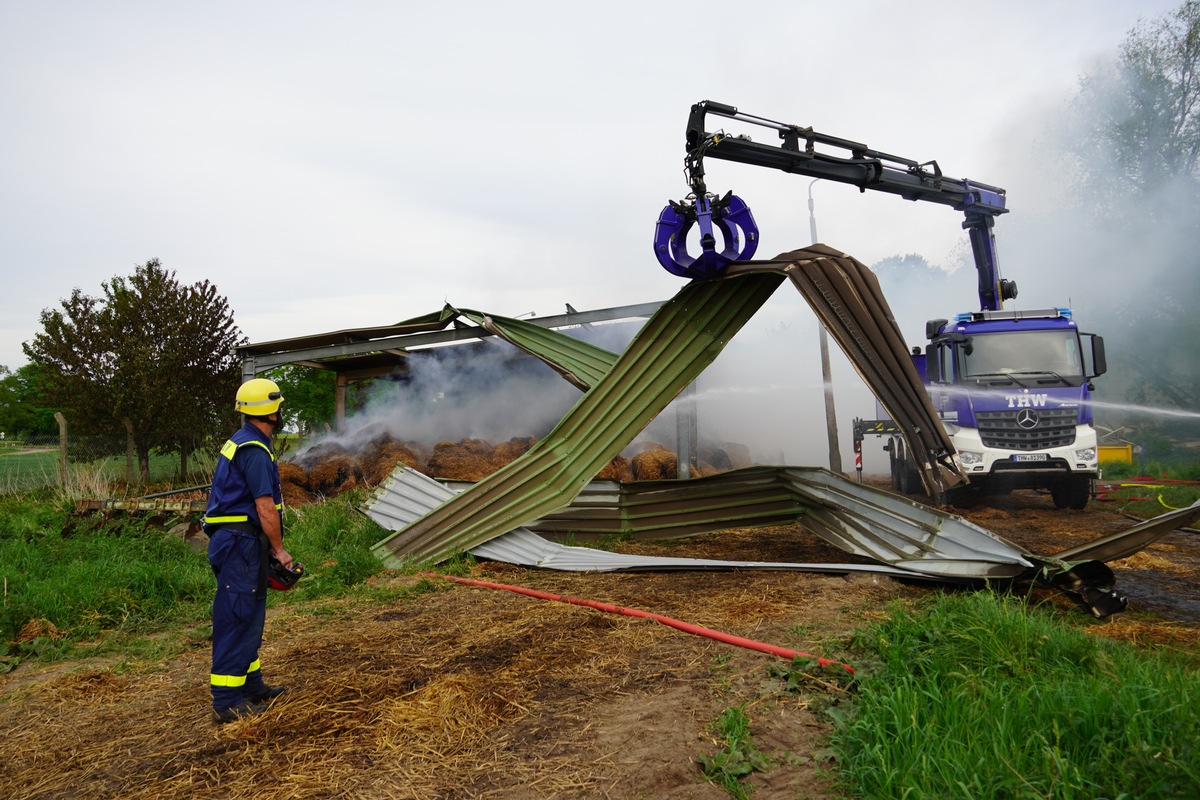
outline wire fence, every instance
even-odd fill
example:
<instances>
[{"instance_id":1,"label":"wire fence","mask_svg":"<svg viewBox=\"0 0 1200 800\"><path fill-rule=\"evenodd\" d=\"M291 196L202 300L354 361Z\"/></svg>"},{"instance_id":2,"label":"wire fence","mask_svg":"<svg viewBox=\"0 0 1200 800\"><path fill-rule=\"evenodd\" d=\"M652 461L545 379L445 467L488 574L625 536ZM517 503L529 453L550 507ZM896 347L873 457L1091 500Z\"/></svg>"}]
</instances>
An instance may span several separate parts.
<instances>
[{"instance_id":1,"label":"wire fence","mask_svg":"<svg viewBox=\"0 0 1200 800\"><path fill-rule=\"evenodd\" d=\"M57 488L70 497L108 495L116 486L127 492L145 486L205 482L211 477L215 455L208 446L198 447L188 461L186 472L181 469L180 453L152 451L148 461L149 476L144 481L137 460L129 458L124 437L94 436L67 436L65 443L59 437L33 436L16 439L10 437L0 440L0 495L29 492L47 488Z\"/></svg>"}]
</instances>

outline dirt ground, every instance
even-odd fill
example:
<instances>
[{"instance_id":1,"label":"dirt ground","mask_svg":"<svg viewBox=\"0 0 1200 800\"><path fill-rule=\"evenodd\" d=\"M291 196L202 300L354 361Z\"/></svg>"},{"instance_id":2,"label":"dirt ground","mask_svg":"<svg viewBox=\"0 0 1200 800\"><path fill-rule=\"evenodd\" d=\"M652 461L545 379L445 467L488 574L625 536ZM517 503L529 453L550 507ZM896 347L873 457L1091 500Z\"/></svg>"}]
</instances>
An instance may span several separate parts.
<instances>
[{"instance_id":1,"label":"dirt ground","mask_svg":"<svg viewBox=\"0 0 1200 800\"><path fill-rule=\"evenodd\" d=\"M704 779L698 761L723 749L713 723L723 710L740 705L749 715L753 742L768 759L768 768L748 776L755 798L842 798L831 775L836 767L825 747L829 708L846 697L834 666L805 679L791 692L781 676L784 659L688 634L656 622L432 578L438 589L384 605L333 603L271 611L262 658L268 678L290 688L264 715L219 728L209 721L206 641L165 663L78 661L49 666L27 663L0 679L1 797L26 798L185 796L199 798L721 798L729 795ZM853 628L885 614L888 602L941 589L878 577L763 571L574 575L480 562L471 577L642 609L714 629L838 660L848 659L846 640ZM1113 565L1130 610L1098 622L1060 596L1038 595L1078 615L1096 635L1192 648L1200 636L1199 561L1196 534L1178 531L1147 550ZM1111 506L1093 502L1086 511L1056 511L1046 493L1015 492L962 515L1033 552L1047 554L1134 524ZM668 545L632 545L648 552L667 546L673 554L771 561L847 561L847 556L795 526L713 533ZM415 584L421 578L387 575L381 581Z\"/></svg>"}]
</instances>

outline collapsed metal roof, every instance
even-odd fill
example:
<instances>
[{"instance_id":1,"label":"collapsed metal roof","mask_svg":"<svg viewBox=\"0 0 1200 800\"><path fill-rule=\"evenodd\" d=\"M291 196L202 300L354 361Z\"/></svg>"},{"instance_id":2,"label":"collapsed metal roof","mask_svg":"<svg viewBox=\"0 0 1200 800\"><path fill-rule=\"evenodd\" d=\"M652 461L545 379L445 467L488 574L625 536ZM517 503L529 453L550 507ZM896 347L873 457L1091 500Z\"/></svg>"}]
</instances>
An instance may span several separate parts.
<instances>
[{"instance_id":1,"label":"collapsed metal roof","mask_svg":"<svg viewBox=\"0 0 1200 800\"><path fill-rule=\"evenodd\" d=\"M752 467L685 481L665 480L621 484L610 481L592 481L569 506L471 549L474 555L510 563L571 571L600 571L653 569L760 568L842 573L860 571L937 581L970 581L1036 577L1035 572L1091 561L1109 562L1132 555L1173 531L1200 521L1200 504L1170 511L1121 531L1050 556L1032 553L962 518L850 480L818 467ZM678 538L731 528L784 524L798 521L822 539L849 553L873 560L875 564L751 562L617 554L585 547L569 547L547 540L567 538L585 541L607 536L628 536L638 541ZM401 466L376 492L363 512L387 530L400 530L472 485L464 482L442 482Z\"/></svg>"},{"instance_id":2,"label":"collapsed metal roof","mask_svg":"<svg viewBox=\"0 0 1200 800\"><path fill-rule=\"evenodd\" d=\"M630 344L553 429L525 455L375 546L381 557L439 559L470 548L567 505L599 471L712 362L738 330L751 318L787 276L791 279L898 424L923 464L923 481L934 490L961 480L952 446L932 406L873 273L851 256L818 244L765 261L740 263L719 279L690 282L653 314ZM568 363L569 353L555 352L559 367L582 379L583 365ZM543 344L554 332L542 331L541 341L524 344ZM511 327L493 318L499 331Z\"/></svg>"},{"instance_id":3,"label":"collapsed metal roof","mask_svg":"<svg viewBox=\"0 0 1200 800\"><path fill-rule=\"evenodd\" d=\"M649 481L623 485L606 482L595 482L568 507L529 525L513 529L519 536L502 535L470 549L473 554L530 565L583 570L764 566L821 571L881 571L891 575L943 580L1010 579L1027 573L1036 567L1019 549L969 521L857 483L816 467L753 467L686 481ZM675 538L730 528L797 522L845 552L876 561L876 566L851 565L773 564L623 556L582 548L561 548L536 535L583 538L587 535L627 535L636 539ZM455 496L454 489L403 466L377 492L364 512L388 530L400 530Z\"/></svg>"},{"instance_id":4,"label":"collapsed metal roof","mask_svg":"<svg viewBox=\"0 0 1200 800\"><path fill-rule=\"evenodd\" d=\"M688 535L706 531L801 520L805 527L843 550L882 564L871 571L961 581L1042 577L1081 594L1099 617L1124 605L1112 590L1112 571L1090 559L1111 560L1135 552L1166 533L1200 520L1200 506L1190 507L1052 558L1024 552L967 520L847 480L822 469L797 467L752 468L689 481L590 484L591 478L703 371L786 278L798 289L898 426L921 468L922 481L931 494L963 480L951 442L927 395L876 278L864 264L830 247L815 245L767 260L734 263L720 278L691 282L655 312L619 357L599 348L581 347L573 337L504 317L454 310L554 367L585 393L549 433L520 458L458 494L432 481L423 483L400 469L378 491L364 512L394 533L372 549L393 566L407 559L438 561L463 550L535 565L586 564L586 569L646 568L641 561L575 553L538 538L533 531L581 537L625 533L644 538ZM701 566L745 566L745 562L707 562ZM1085 571L1074 568L1083 560L1093 565Z\"/></svg>"}]
</instances>

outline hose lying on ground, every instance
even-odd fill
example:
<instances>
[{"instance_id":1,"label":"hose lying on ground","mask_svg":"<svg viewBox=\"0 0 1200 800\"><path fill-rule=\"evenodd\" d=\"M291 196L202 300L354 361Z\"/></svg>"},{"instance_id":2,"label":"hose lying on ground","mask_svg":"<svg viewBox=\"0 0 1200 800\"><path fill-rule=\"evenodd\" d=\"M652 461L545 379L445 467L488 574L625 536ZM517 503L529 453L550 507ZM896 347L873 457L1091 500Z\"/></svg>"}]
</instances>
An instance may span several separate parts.
<instances>
[{"instance_id":1,"label":"hose lying on ground","mask_svg":"<svg viewBox=\"0 0 1200 800\"><path fill-rule=\"evenodd\" d=\"M618 606L598 601L568 597L518 586L445 575L426 574L426 577L439 577L463 585L508 591L540 599L557 601L632 617L651 619L681 631L791 660L799 657L813 660L820 666L836 665L853 674L856 670L847 664L770 644L741 637L685 622L658 614L637 609Z\"/></svg>"}]
</instances>

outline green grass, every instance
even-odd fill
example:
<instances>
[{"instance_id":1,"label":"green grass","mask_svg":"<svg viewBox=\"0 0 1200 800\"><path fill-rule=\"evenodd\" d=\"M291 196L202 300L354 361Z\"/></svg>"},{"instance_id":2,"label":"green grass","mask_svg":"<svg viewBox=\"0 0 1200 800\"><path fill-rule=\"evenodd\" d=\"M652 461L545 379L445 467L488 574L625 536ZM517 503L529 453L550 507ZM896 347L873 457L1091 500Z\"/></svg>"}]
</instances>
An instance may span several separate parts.
<instances>
[{"instance_id":1,"label":"green grass","mask_svg":"<svg viewBox=\"0 0 1200 800\"><path fill-rule=\"evenodd\" d=\"M215 584L205 554L135 515L98 524L80 524L70 536L62 536L70 506L52 491L0 497L0 576L5 587L0 618L0 672L26 658L59 659L78 653L164 647L145 640L173 631L181 646L195 646L193 629L207 624ZM269 593L272 605L300 604L355 595L374 601L444 588L428 581L395 590L372 578L386 571L369 548L387 534L353 507L363 498L351 494L287 513L285 544L295 559L305 564L305 576L293 591ZM31 642L14 644L23 626L32 620L48 622L61 636L47 636Z\"/></svg>"},{"instance_id":2,"label":"green grass","mask_svg":"<svg viewBox=\"0 0 1200 800\"><path fill-rule=\"evenodd\" d=\"M750 797L752 786L741 781L752 772L769 768L770 762L755 746L750 733L750 716L743 705L728 708L714 721L712 727L722 740L723 748L713 755L701 755L698 760L706 779L725 790L729 795L737 800L745 800Z\"/></svg>"},{"instance_id":3,"label":"green grass","mask_svg":"<svg viewBox=\"0 0 1200 800\"><path fill-rule=\"evenodd\" d=\"M15 453L7 449L0 452L0 494L14 494L45 486L57 484L58 480L58 462L57 451L49 450L27 453Z\"/></svg>"},{"instance_id":4,"label":"green grass","mask_svg":"<svg viewBox=\"0 0 1200 800\"><path fill-rule=\"evenodd\" d=\"M861 662L855 703L832 710L837 722L833 739L846 788L855 796L920 798L1195 798L1200 782L1200 654L1148 652L1094 637L1057 621L1048 610L1028 609L1018 600L979 592L936 597L921 604L916 614L910 604L896 610L888 621L860 632L853 641Z\"/></svg>"},{"instance_id":5,"label":"green grass","mask_svg":"<svg viewBox=\"0 0 1200 800\"><path fill-rule=\"evenodd\" d=\"M1099 497L1100 502L1118 509L1139 518L1150 518L1175 509L1191 505L1200 499L1200 478L1194 468L1165 468L1158 465L1148 465L1143 476L1139 465L1125 464L1104 464L1102 484L1118 486L1113 490L1102 493Z\"/></svg>"},{"instance_id":6,"label":"green grass","mask_svg":"<svg viewBox=\"0 0 1200 800\"><path fill-rule=\"evenodd\" d=\"M0 496L20 494L44 488L61 488L58 449L45 448L30 452L14 452L11 447L0 451ZM126 478L126 458L113 456L90 462L69 462L68 493L80 487L88 488L93 496L104 487ZM171 453L154 453L150 455L149 471L151 484L178 479L179 455ZM211 455L199 452L189 463L189 469L194 469L197 474L211 475Z\"/></svg>"}]
</instances>

